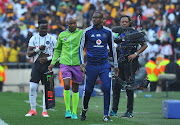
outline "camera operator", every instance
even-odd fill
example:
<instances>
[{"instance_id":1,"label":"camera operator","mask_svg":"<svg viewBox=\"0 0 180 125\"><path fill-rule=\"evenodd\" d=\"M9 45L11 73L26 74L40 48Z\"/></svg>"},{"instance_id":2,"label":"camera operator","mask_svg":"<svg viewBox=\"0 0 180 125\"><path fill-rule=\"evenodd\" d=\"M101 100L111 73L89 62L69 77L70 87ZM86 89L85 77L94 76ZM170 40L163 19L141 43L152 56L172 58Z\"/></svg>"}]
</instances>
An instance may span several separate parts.
<instances>
[{"instance_id":1,"label":"camera operator","mask_svg":"<svg viewBox=\"0 0 180 125\"><path fill-rule=\"evenodd\" d=\"M119 49L117 47L118 59L119 75L118 77L124 81L125 81L127 82L127 86L129 84L135 84L134 81L135 77L135 73L138 67L138 55L144 51L147 47L147 44L144 42L142 42L140 49L137 50L137 46L136 46L132 49L129 51L131 52L129 55L128 52L126 52L130 50ZM111 113L110 111L110 116L117 116L117 113L119 101L121 89L123 88L122 84L119 83L118 80L115 80L115 82L113 85L113 105ZM127 109L126 113L120 118L133 118L133 112L134 94L134 90L132 89L126 89L127 99ZM124 29L125 28L131 27L131 21L129 16L125 15L124 15L120 17L120 27L121 25ZM123 32L118 34L119 37L124 37L126 33L127 32ZM118 45L122 47L125 46L126 42L127 41L122 41L121 45ZM120 55L124 57L125 60L122 61ZM127 81L131 81L129 83ZM128 54L128 56L126 55Z\"/></svg>"}]
</instances>

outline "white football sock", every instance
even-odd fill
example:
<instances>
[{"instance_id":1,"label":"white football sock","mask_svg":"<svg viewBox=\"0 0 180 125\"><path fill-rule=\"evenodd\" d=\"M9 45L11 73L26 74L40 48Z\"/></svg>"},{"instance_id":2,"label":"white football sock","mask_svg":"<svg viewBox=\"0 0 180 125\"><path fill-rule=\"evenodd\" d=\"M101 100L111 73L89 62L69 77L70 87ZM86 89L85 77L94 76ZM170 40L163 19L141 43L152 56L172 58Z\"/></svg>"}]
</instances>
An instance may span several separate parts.
<instances>
[{"instance_id":1,"label":"white football sock","mask_svg":"<svg viewBox=\"0 0 180 125\"><path fill-rule=\"evenodd\" d=\"M30 90L29 95L30 105L32 110L36 111L36 102L37 92L38 84L33 82L30 82Z\"/></svg>"},{"instance_id":2,"label":"white football sock","mask_svg":"<svg viewBox=\"0 0 180 125\"><path fill-rule=\"evenodd\" d=\"M43 85L43 112L47 112L45 101L45 85Z\"/></svg>"}]
</instances>

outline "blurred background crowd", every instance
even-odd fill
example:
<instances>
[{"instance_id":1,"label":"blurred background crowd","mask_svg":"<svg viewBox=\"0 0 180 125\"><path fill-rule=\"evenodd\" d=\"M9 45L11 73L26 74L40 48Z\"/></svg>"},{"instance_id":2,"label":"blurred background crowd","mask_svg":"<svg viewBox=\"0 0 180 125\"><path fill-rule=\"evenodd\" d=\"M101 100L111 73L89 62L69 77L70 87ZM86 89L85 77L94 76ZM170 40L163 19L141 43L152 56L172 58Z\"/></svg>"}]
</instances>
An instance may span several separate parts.
<instances>
[{"instance_id":1,"label":"blurred background crowd","mask_svg":"<svg viewBox=\"0 0 180 125\"><path fill-rule=\"evenodd\" d=\"M27 57L26 53L29 40L32 36L38 32L38 20L43 18L47 19L49 23L48 32L53 35L56 39L60 33L67 28L66 23L66 19L70 16L76 17L77 22L77 26L82 29L86 28L92 24L91 19L93 13L98 10L102 12L104 16L104 23L107 27L112 28L119 25L119 20L121 16L125 14L131 16L131 25L135 28L141 27L143 31L147 34L148 42L148 47L140 56L143 60L143 67L150 60L155 56L155 62L158 68L159 63L163 61L165 56L169 56L173 57L177 62L180 56L180 0L0 0L0 63L6 67L4 68L19 68L18 65L21 64L20 68L27 68L26 64L27 65L31 66L33 59Z\"/></svg>"}]
</instances>

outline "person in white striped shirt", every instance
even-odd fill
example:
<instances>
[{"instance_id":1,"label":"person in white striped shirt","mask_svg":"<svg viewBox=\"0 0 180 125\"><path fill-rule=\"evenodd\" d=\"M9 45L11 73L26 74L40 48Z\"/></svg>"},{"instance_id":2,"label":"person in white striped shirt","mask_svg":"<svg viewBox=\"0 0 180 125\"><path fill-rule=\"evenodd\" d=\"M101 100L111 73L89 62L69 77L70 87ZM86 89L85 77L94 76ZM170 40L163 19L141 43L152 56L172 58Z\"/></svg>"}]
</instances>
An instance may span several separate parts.
<instances>
[{"instance_id":1,"label":"person in white striped shirt","mask_svg":"<svg viewBox=\"0 0 180 125\"><path fill-rule=\"evenodd\" d=\"M56 45L57 41L53 36L47 33L48 27L48 22L45 20L39 20L38 23L39 33L31 37L31 39L30 39L27 51L27 55L30 57L34 57L34 62L32 68L30 83L30 88L29 97L31 109L25 116L32 116L37 114L36 109L36 104L37 90L39 83L40 79L43 86L43 108L42 117L49 117L49 114L48 116L47 111L45 101L45 88L44 84L46 79L44 75L42 75L46 72L48 72L48 67L50 64L52 59L53 53L53 51Z\"/></svg>"}]
</instances>

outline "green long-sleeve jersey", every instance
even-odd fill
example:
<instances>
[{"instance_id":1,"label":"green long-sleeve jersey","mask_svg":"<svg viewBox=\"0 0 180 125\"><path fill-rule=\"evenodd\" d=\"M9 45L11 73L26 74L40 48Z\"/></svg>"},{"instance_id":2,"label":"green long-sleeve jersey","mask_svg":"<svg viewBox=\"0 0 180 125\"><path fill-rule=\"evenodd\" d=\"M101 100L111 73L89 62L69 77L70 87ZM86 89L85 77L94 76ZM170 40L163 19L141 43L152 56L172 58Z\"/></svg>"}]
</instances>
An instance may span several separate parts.
<instances>
[{"instance_id":1,"label":"green long-sleeve jersey","mask_svg":"<svg viewBox=\"0 0 180 125\"><path fill-rule=\"evenodd\" d=\"M54 52L53 58L51 64L53 64L54 65L57 61L60 56L60 62L58 63L62 64L69 65L73 66L80 65L79 52L79 48L82 35L83 32L84 31L77 28L76 29L75 31L71 33L68 29L60 33L58 37L58 41L56 46Z\"/></svg>"}]
</instances>

